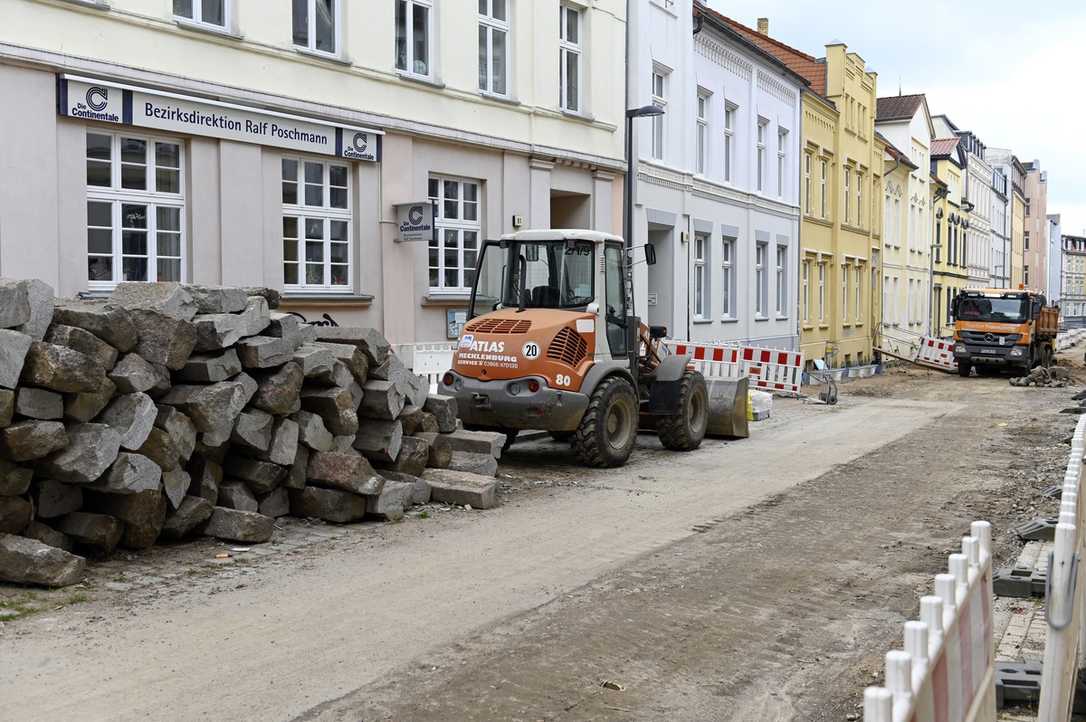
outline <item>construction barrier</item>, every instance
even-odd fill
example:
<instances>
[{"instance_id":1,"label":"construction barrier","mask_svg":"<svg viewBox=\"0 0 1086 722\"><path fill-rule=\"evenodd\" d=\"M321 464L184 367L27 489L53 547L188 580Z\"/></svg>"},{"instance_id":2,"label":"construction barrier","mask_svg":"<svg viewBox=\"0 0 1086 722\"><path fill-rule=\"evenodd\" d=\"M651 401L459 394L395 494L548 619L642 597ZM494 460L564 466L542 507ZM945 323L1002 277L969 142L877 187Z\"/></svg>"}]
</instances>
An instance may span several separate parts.
<instances>
[{"instance_id":1,"label":"construction barrier","mask_svg":"<svg viewBox=\"0 0 1086 722\"><path fill-rule=\"evenodd\" d=\"M1057 335L1056 342L1056 348L1057 352L1063 351L1076 345L1086 339L1086 328L1078 328L1062 332Z\"/></svg>"},{"instance_id":2,"label":"construction barrier","mask_svg":"<svg viewBox=\"0 0 1086 722\"><path fill-rule=\"evenodd\" d=\"M991 525L984 521L972 522L970 535L962 538L961 553L948 555L948 573L935 575L934 595L920 598L920 620L906 622L904 626L904 649L887 652L885 660L885 687L868 687L864 694L864 722L994 722L996 718L992 599Z\"/></svg>"},{"instance_id":3,"label":"construction barrier","mask_svg":"<svg viewBox=\"0 0 1086 722\"><path fill-rule=\"evenodd\" d=\"M954 342L950 340L945 340L929 337L922 337L916 360L919 363L935 366L948 371L953 371L957 369L957 365L953 355Z\"/></svg>"},{"instance_id":4,"label":"construction barrier","mask_svg":"<svg viewBox=\"0 0 1086 722\"><path fill-rule=\"evenodd\" d=\"M453 356L456 346L455 340L448 342L440 342L405 344L393 345L393 350L404 362L407 367L415 374L426 376L430 384L430 393L436 393L442 376L452 368Z\"/></svg>"},{"instance_id":5,"label":"construction barrier","mask_svg":"<svg viewBox=\"0 0 1086 722\"><path fill-rule=\"evenodd\" d=\"M1042 670L1038 720L1042 722L1065 722L1070 719L1078 671L1083 665L1086 648L1086 614L1083 609L1083 570L1081 562L1086 544L1086 528L1084 524L1084 496L1082 492L1083 458L1086 447L1086 416L1082 416L1073 435L1070 456L1064 479L1058 523L1055 530L1054 547L1049 558L1045 600L1048 628Z\"/></svg>"},{"instance_id":6,"label":"construction barrier","mask_svg":"<svg viewBox=\"0 0 1086 722\"><path fill-rule=\"evenodd\" d=\"M745 377L749 379L751 388L777 393L799 395L805 358L801 352L786 351L764 348L713 343L676 341L668 339L661 343L670 353L681 355L690 354L692 365L708 379L717 378L734 380Z\"/></svg>"}]
</instances>

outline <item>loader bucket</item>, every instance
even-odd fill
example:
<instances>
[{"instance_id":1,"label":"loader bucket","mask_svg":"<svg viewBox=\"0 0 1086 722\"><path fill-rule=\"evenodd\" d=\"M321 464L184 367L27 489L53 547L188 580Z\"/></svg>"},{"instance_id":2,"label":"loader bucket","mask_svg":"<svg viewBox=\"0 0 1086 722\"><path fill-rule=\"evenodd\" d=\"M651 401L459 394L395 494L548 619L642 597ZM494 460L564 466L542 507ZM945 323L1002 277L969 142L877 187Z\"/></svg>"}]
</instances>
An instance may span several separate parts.
<instances>
[{"instance_id":1,"label":"loader bucket","mask_svg":"<svg viewBox=\"0 0 1086 722\"><path fill-rule=\"evenodd\" d=\"M748 418L749 378L742 378L737 380L715 379L707 379L709 410L707 436L714 438L749 438Z\"/></svg>"}]
</instances>

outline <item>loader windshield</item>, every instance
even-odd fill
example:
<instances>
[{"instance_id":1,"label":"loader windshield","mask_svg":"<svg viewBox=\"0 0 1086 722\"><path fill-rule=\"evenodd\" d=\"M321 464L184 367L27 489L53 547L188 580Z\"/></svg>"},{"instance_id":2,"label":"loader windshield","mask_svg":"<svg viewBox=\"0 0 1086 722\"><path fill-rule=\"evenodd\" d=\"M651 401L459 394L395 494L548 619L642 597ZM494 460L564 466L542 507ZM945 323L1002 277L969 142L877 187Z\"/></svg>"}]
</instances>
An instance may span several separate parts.
<instances>
[{"instance_id":1,"label":"loader windshield","mask_svg":"<svg viewBox=\"0 0 1086 722\"><path fill-rule=\"evenodd\" d=\"M1021 323L1029 319L1029 304L1028 299L1016 297L964 296L959 300L957 318L964 321L1008 323Z\"/></svg>"},{"instance_id":2,"label":"loader windshield","mask_svg":"<svg viewBox=\"0 0 1086 722\"><path fill-rule=\"evenodd\" d=\"M506 275L507 280L501 304L508 308L549 308L568 309L583 308L594 301L594 243L587 241L555 241L516 242L510 245Z\"/></svg>"}]
</instances>

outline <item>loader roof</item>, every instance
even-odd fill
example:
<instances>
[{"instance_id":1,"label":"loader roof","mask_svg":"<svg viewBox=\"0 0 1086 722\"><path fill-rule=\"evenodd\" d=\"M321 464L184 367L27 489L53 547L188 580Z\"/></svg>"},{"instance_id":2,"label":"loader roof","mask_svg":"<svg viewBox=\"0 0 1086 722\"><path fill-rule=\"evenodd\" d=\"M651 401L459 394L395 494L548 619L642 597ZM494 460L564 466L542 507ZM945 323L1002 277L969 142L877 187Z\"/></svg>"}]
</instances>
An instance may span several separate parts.
<instances>
[{"instance_id":1,"label":"loader roof","mask_svg":"<svg viewBox=\"0 0 1086 722\"><path fill-rule=\"evenodd\" d=\"M615 235L592 230L574 229L542 229L540 230L528 230L502 235L500 240L517 241L550 241L583 240L595 243L602 243L607 241L622 242L622 238Z\"/></svg>"}]
</instances>

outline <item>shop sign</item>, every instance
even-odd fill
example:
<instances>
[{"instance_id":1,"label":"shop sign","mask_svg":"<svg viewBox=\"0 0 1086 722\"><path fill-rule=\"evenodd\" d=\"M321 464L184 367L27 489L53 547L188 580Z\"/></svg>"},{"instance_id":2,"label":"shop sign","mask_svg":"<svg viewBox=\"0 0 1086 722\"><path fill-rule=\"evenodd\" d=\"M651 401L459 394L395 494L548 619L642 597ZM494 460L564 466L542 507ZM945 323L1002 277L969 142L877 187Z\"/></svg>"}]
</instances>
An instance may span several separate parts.
<instances>
[{"instance_id":1,"label":"shop sign","mask_svg":"<svg viewBox=\"0 0 1086 722\"><path fill-rule=\"evenodd\" d=\"M395 205L399 238L400 242L436 242L436 228L435 224L436 206L432 200Z\"/></svg>"},{"instance_id":2,"label":"shop sign","mask_svg":"<svg viewBox=\"0 0 1086 722\"><path fill-rule=\"evenodd\" d=\"M333 124L328 122L211 100L71 76L58 76L58 113L63 116L185 134L211 137L371 162L380 161L380 131Z\"/></svg>"}]
</instances>

